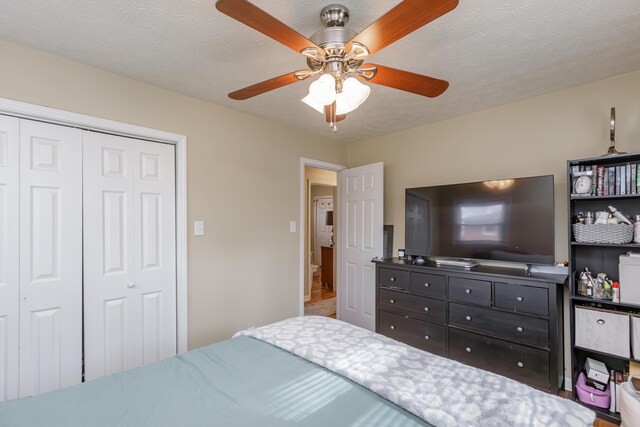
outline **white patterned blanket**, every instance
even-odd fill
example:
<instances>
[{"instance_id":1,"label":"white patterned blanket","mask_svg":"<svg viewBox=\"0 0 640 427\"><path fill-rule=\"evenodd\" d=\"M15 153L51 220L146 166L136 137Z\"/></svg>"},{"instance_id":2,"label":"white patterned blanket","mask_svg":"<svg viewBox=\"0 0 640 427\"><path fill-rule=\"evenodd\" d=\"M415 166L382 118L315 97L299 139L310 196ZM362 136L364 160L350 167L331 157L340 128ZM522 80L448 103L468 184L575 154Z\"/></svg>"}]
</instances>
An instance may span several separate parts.
<instances>
[{"instance_id":1,"label":"white patterned blanket","mask_svg":"<svg viewBox=\"0 0 640 427\"><path fill-rule=\"evenodd\" d=\"M510 379L417 349L383 336L344 322L324 317L299 317L258 328L253 328L239 332L234 336L248 336L269 343L330 370L351 380L376 393L435 426L585 426L593 424L595 416L593 412L569 400L545 393Z\"/></svg>"}]
</instances>

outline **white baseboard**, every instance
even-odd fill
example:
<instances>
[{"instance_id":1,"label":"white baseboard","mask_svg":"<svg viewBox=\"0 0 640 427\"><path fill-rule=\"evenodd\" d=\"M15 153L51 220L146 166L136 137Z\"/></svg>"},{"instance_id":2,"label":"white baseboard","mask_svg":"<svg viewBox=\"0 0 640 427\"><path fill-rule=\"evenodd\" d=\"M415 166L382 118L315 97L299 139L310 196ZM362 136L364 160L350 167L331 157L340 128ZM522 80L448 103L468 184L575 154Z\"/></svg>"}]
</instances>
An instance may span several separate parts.
<instances>
[{"instance_id":1,"label":"white baseboard","mask_svg":"<svg viewBox=\"0 0 640 427\"><path fill-rule=\"evenodd\" d=\"M566 391L572 391L572 382L571 377L565 377L564 382L564 386Z\"/></svg>"}]
</instances>

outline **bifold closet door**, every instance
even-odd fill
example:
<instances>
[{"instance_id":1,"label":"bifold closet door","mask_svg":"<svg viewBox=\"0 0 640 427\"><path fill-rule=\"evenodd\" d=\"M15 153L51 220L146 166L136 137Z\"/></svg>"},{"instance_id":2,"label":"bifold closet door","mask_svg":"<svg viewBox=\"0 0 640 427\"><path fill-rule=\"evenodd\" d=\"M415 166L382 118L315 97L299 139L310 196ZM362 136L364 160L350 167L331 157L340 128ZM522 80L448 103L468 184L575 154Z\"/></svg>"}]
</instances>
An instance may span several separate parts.
<instances>
[{"instance_id":1,"label":"bifold closet door","mask_svg":"<svg viewBox=\"0 0 640 427\"><path fill-rule=\"evenodd\" d=\"M19 360L19 254L19 214L19 119L0 115L0 401L17 398L19 394L18 378Z\"/></svg>"},{"instance_id":2,"label":"bifold closet door","mask_svg":"<svg viewBox=\"0 0 640 427\"><path fill-rule=\"evenodd\" d=\"M29 396L80 383L82 379L82 131L67 127L20 119L20 357L20 397Z\"/></svg>"},{"instance_id":3,"label":"bifold closet door","mask_svg":"<svg viewBox=\"0 0 640 427\"><path fill-rule=\"evenodd\" d=\"M105 375L156 361L176 354L176 282L175 259L175 167L174 146L91 132L84 132L84 184L84 225L85 378L89 380Z\"/></svg>"}]
</instances>

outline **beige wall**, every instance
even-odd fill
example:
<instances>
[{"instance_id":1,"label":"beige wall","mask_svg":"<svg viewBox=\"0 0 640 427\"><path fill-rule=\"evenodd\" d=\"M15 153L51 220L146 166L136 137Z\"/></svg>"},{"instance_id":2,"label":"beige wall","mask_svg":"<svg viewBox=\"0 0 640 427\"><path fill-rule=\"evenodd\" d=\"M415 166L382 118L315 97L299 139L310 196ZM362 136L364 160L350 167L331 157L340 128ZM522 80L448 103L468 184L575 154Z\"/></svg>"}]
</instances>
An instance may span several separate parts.
<instances>
[{"instance_id":1,"label":"beige wall","mask_svg":"<svg viewBox=\"0 0 640 427\"><path fill-rule=\"evenodd\" d=\"M293 130L281 125L168 91L54 56L0 41L0 97L6 98L182 134L188 137L188 204L189 232L193 220L205 220L207 236L188 238L188 259L189 348L196 347L227 338L240 329L299 315L299 233L289 233L289 221L300 219L300 157L342 164L346 163L346 151L343 143Z\"/></svg>"},{"instance_id":2,"label":"beige wall","mask_svg":"<svg viewBox=\"0 0 640 427\"><path fill-rule=\"evenodd\" d=\"M383 161L385 168L385 224L394 224L394 253L404 246L404 189L410 187L548 174L555 174L556 260L566 260L568 253L566 167L566 160L602 155L608 147L609 136L608 131L610 107L616 106L617 149L629 152L640 151L640 72L625 75L468 115L369 140L348 144L348 167ZM569 370L569 319L567 298L565 294L565 366ZM424 108L429 108L427 99Z\"/></svg>"}]
</instances>

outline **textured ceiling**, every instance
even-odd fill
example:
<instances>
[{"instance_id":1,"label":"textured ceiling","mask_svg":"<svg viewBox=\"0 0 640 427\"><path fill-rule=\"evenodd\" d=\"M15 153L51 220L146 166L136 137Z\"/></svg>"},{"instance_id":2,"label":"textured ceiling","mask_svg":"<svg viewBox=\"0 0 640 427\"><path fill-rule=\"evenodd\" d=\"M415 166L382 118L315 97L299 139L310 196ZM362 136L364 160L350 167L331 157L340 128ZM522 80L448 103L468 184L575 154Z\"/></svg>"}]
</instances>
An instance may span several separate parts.
<instances>
[{"instance_id":1,"label":"textured ceiling","mask_svg":"<svg viewBox=\"0 0 640 427\"><path fill-rule=\"evenodd\" d=\"M212 0L0 0L0 38L61 56L165 88L326 136L352 141L386 134L640 69L640 0L462 0L455 10L372 56L371 62L448 80L451 86L440 98L431 99L375 85L368 100L339 125L337 135L331 132L320 115L299 101L307 92L309 82L298 83L245 101L229 100L227 93L263 80L306 67L304 57L217 11ZM255 4L307 37L322 28L317 14L327 3L310 0L254 0ZM351 18L348 27L360 31L399 1L341 0L350 10Z\"/></svg>"}]
</instances>

